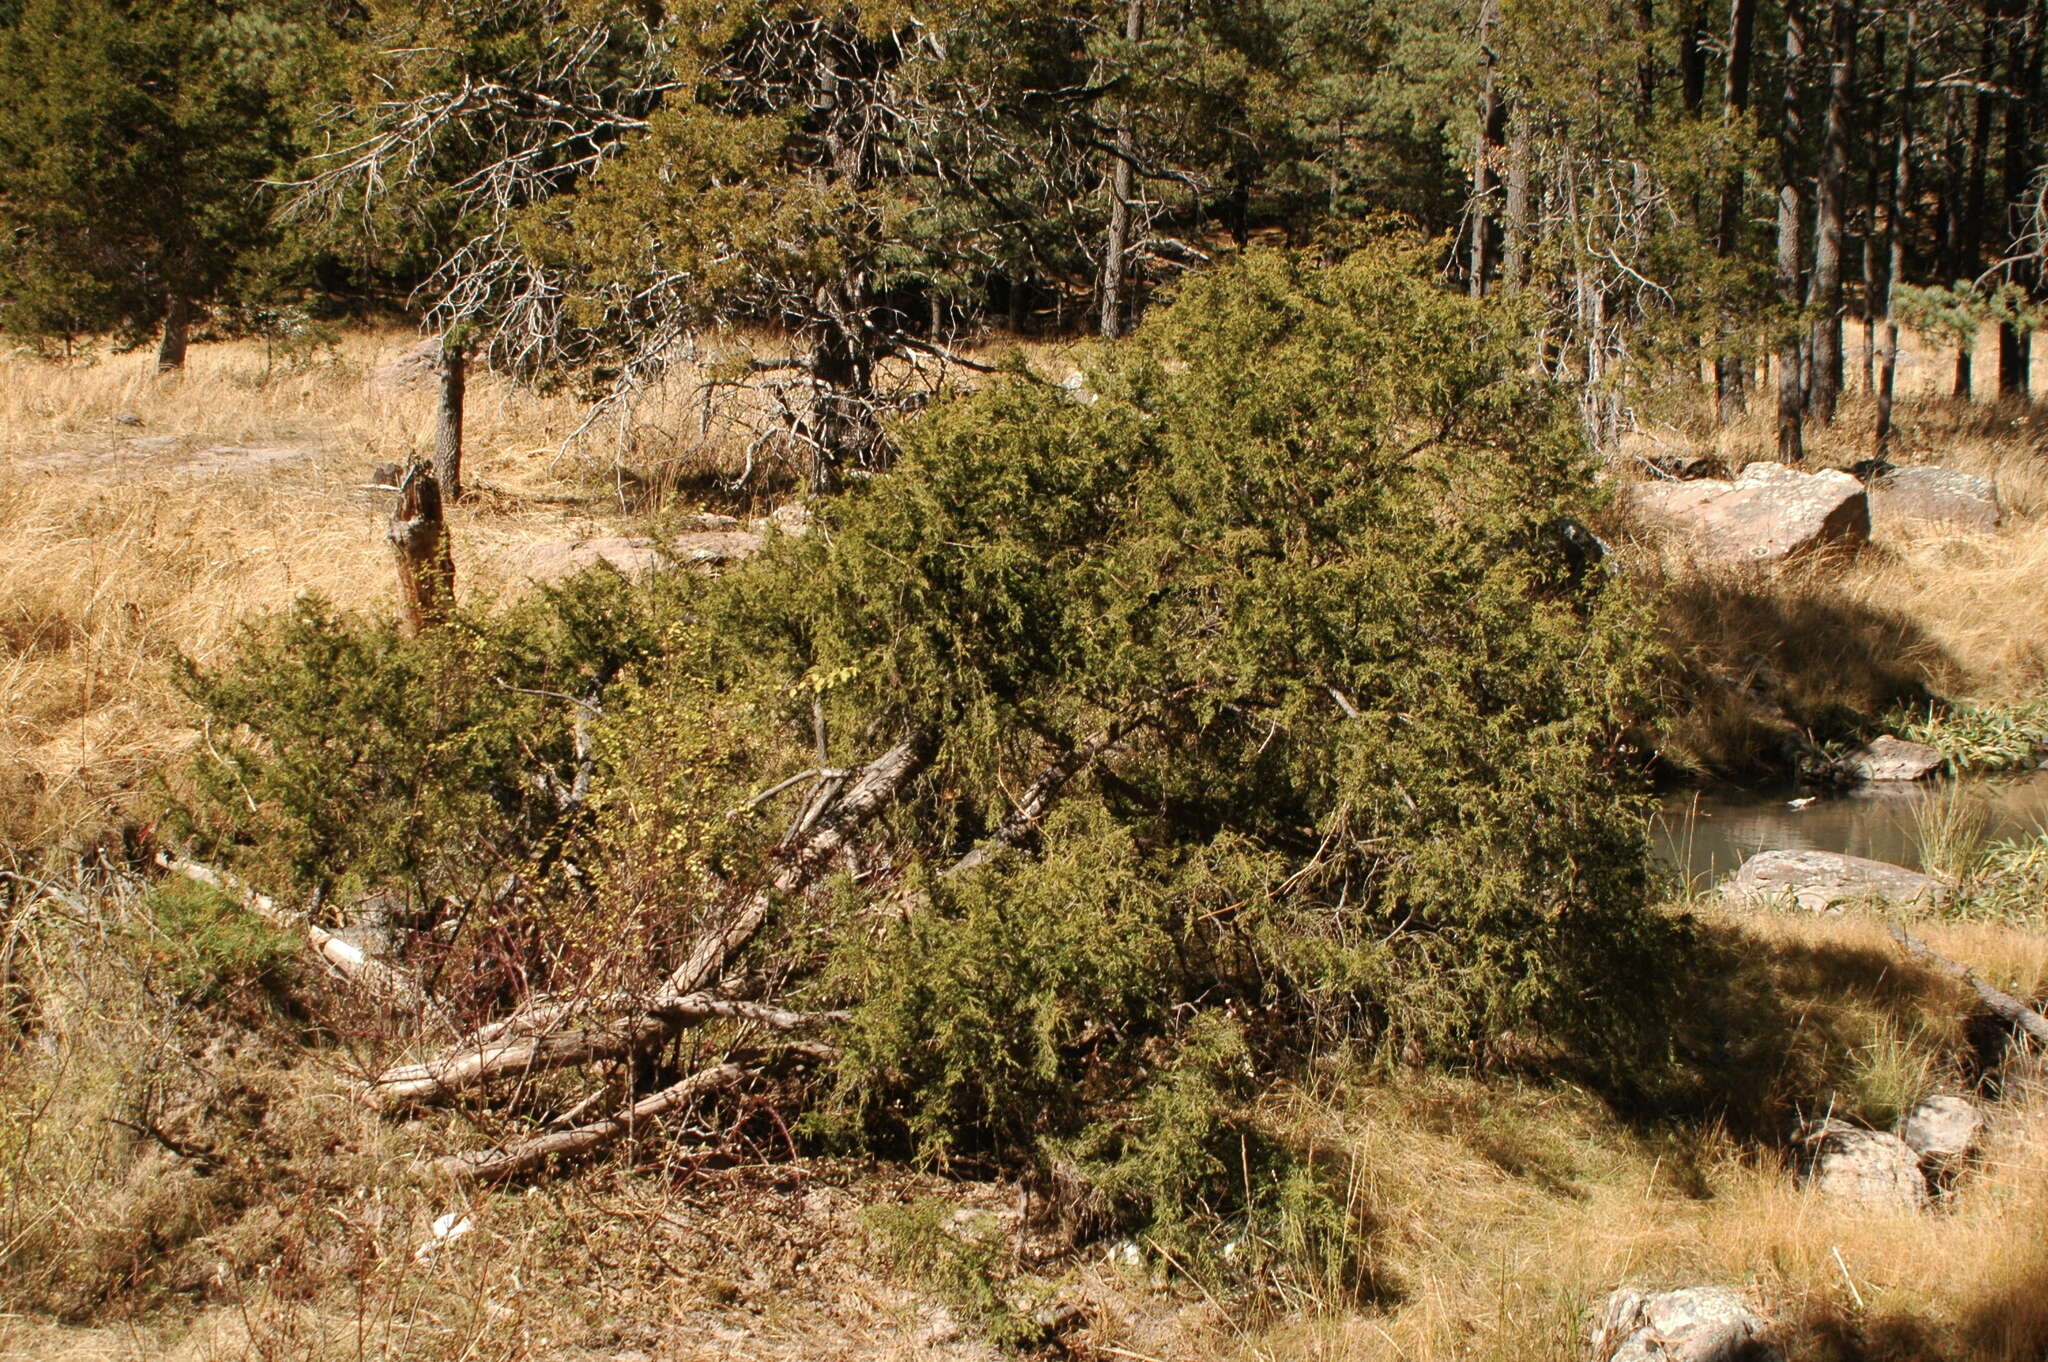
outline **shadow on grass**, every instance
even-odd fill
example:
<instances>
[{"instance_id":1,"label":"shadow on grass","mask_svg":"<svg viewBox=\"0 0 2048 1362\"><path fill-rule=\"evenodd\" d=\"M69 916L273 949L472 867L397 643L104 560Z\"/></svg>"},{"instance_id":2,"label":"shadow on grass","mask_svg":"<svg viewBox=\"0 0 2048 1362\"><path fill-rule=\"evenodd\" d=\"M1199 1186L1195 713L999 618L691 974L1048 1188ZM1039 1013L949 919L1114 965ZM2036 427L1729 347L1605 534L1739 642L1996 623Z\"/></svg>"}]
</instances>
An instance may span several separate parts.
<instances>
[{"instance_id":1,"label":"shadow on grass","mask_svg":"<svg viewBox=\"0 0 2048 1362\"><path fill-rule=\"evenodd\" d=\"M1645 1123L1714 1121L1742 1144L1783 1151L1798 1122L1828 1113L1878 1123L1887 1122L1900 1103L1923 1095L1907 1090L1935 1074L1964 1082L1976 1079L1979 1057L1959 1017L1961 998L1953 984L1888 949L1862 943L1795 937L1716 920L1701 924L1701 951L1674 1029L1674 1081L1646 1096Z\"/></svg>"},{"instance_id":2,"label":"shadow on grass","mask_svg":"<svg viewBox=\"0 0 2048 1362\"><path fill-rule=\"evenodd\" d=\"M1839 1301L1813 1301L1781 1321L1781 1340L1787 1356L1821 1362L2033 1362L2048 1357L2048 1243L2037 1242L2031 1261L1983 1286L1946 1327L1917 1315L1881 1308L1867 1313L1852 1311Z\"/></svg>"},{"instance_id":3,"label":"shadow on grass","mask_svg":"<svg viewBox=\"0 0 2048 1362\"><path fill-rule=\"evenodd\" d=\"M1790 775L1800 753L1816 746L1870 737L1876 720L1897 706L1923 704L1930 698L1927 677L1943 674L1949 663L1940 645L1907 615L1845 599L1824 564L1772 575L1702 573L1673 577L1661 583L1660 627L1674 658L1671 714L1659 746L1680 774L1728 779L1753 779Z\"/></svg>"}]
</instances>

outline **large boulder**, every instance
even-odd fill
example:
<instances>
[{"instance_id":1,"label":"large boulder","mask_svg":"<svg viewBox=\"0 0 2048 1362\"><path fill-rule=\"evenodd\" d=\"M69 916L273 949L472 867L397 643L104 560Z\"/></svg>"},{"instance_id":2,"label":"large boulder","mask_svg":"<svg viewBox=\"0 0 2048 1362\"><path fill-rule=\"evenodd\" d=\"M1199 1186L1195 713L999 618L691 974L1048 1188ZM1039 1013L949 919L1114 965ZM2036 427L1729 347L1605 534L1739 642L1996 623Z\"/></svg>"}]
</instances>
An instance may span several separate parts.
<instances>
[{"instance_id":1,"label":"large boulder","mask_svg":"<svg viewBox=\"0 0 2048 1362\"><path fill-rule=\"evenodd\" d=\"M1905 1113L1899 1123L1898 1134L1925 1164L1952 1166L1967 1160L1978 1149L1985 1126L1985 1118L1975 1105L1963 1098L1951 1094L1926 1097Z\"/></svg>"},{"instance_id":2,"label":"large boulder","mask_svg":"<svg viewBox=\"0 0 2048 1362\"><path fill-rule=\"evenodd\" d=\"M2002 517L1993 482L1983 477L1940 467L1895 468L1870 482L1868 492L1871 519L1880 532L1902 524L1918 522L1944 524L1988 531L1997 528Z\"/></svg>"},{"instance_id":3,"label":"large boulder","mask_svg":"<svg viewBox=\"0 0 2048 1362\"><path fill-rule=\"evenodd\" d=\"M1613 1291L1593 1321L1591 1362L1765 1362L1781 1355L1768 1338L1768 1326L1739 1293L1723 1287L1693 1287L1659 1293L1626 1286Z\"/></svg>"},{"instance_id":4,"label":"large boulder","mask_svg":"<svg viewBox=\"0 0 2048 1362\"><path fill-rule=\"evenodd\" d=\"M365 384L371 391L386 394L395 394L436 382L440 372L442 341L438 338L428 338L419 341L372 367L365 376Z\"/></svg>"},{"instance_id":5,"label":"large boulder","mask_svg":"<svg viewBox=\"0 0 2048 1362\"><path fill-rule=\"evenodd\" d=\"M1947 760L1939 750L1929 745L1903 740L1890 735L1883 735L1847 754L1835 764L1845 774L1864 781L1916 781L1935 775Z\"/></svg>"},{"instance_id":6,"label":"large boulder","mask_svg":"<svg viewBox=\"0 0 2048 1362\"><path fill-rule=\"evenodd\" d=\"M1809 1183L1824 1196L1880 1209L1920 1210L1929 1202L1929 1187L1917 1153L1898 1135L1853 1127L1841 1122L1826 1121L1816 1131Z\"/></svg>"},{"instance_id":7,"label":"large boulder","mask_svg":"<svg viewBox=\"0 0 2048 1362\"><path fill-rule=\"evenodd\" d=\"M1951 891L1947 881L1890 863L1838 853L1804 849L1763 851L1747 859L1721 887L1723 902L1752 907L1788 899L1807 911L1820 912L1841 904L1881 901L1901 906L1939 907Z\"/></svg>"},{"instance_id":8,"label":"large boulder","mask_svg":"<svg viewBox=\"0 0 2048 1362\"><path fill-rule=\"evenodd\" d=\"M1733 482L1716 479L1636 484L1631 503L1651 520L1663 522L1686 533L1698 560L1720 564L1772 564L1826 549L1850 550L1869 540L1870 510L1864 486L1852 475L1832 469L1807 474L1775 462L1748 464Z\"/></svg>"}]
</instances>

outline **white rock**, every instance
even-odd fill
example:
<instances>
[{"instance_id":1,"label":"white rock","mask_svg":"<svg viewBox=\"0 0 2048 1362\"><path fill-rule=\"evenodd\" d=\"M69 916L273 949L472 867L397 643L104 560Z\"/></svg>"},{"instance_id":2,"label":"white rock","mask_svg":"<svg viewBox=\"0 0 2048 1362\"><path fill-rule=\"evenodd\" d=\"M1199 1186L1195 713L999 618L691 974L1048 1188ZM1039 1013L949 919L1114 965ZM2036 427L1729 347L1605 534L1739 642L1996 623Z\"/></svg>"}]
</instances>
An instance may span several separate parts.
<instances>
[{"instance_id":1,"label":"white rock","mask_svg":"<svg viewBox=\"0 0 2048 1362\"><path fill-rule=\"evenodd\" d=\"M1996 529L2002 517L1993 482L1980 476L1938 467L1899 468L1872 482L1868 491L1873 523L1880 531L1905 522L1927 522L1988 531Z\"/></svg>"},{"instance_id":2,"label":"white rock","mask_svg":"<svg viewBox=\"0 0 2048 1362\"><path fill-rule=\"evenodd\" d=\"M436 1218L431 1227L431 1238L419 1246L414 1255L416 1261L424 1261L445 1245L470 1233L474 1228L471 1218L463 1212L450 1212Z\"/></svg>"},{"instance_id":3,"label":"white rock","mask_svg":"<svg viewBox=\"0 0 2048 1362\"><path fill-rule=\"evenodd\" d=\"M1939 906L1951 891L1946 881L1895 864L1837 853L1803 849L1765 851L1751 857L1720 887L1724 903L1757 907L1788 898L1806 911L1819 912L1841 905L1877 900L1898 905Z\"/></svg>"},{"instance_id":4,"label":"white rock","mask_svg":"<svg viewBox=\"0 0 2048 1362\"><path fill-rule=\"evenodd\" d=\"M1924 1209L1929 1199L1929 1189L1916 1152L1897 1135L1853 1127L1831 1120L1820 1128L1809 1182L1823 1195L1872 1207L1911 1210Z\"/></svg>"},{"instance_id":5,"label":"white rock","mask_svg":"<svg viewBox=\"0 0 2048 1362\"><path fill-rule=\"evenodd\" d=\"M427 338L419 341L370 369L365 377L366 386L375 392L397 393L435 381L439 374L441 359L441 342L439 338Z\"/></svg>"},{"instance_id":6,"label":"white rock","mask_svg":"<svg viewBox=\"0 0 2048 1362\"><path fill-rule=\"evenodd\" d=\"M1778 463L1749 464L1733 482L1716 479L1635 484L1629 498L1639 514L1687 532L1696 557L1708 563L1767 565L1826 548L1853 548L1869 539L1870 515L1866 491L1854 476L1835 470L1805 473Z\"/></svg>"},{"instance_id":7,"label":"white rock","mask_svg":"<svg viewBox=\"0 0 2048 1362\"><path fill-rule=\"evenodd\" d=\"M1946 759L1939 750L1929 745L1903 740L1890 735L1883 735L1849 752L1838 765L1849 774L1866 781L1916 781L1929 777L1940 770Z\"/></svg>"},{"instance_id":8,"label":"white rock","mask_svg":"<svg viewBox=\"0 0 2048 1362\"><path fill-rule=\"evenodd\" d=\"M1632 1286L1614 1290L1593 1323L1591 1362L1755 1362L1780 1355L1767 1339L1767 1325L1739 1293L1723 1287L1693 1287L1653 1294Z\"/></svg>"},{"instance_id":9,"label":"white rock","mask_svg":"<svg viewBox=\"0 0 2048 1362\"><path fill-rule=\"evenodd\" d=\"M1949 1095L1936 1095L1923 1099L1905 1114L1899 1124L1899 1133L1904 1142L1924 1160L1950 1162L1964 1160L1978 1148L1986 1122L1976 1106L1963 1098Z\"/></svg>"}]
</instances>

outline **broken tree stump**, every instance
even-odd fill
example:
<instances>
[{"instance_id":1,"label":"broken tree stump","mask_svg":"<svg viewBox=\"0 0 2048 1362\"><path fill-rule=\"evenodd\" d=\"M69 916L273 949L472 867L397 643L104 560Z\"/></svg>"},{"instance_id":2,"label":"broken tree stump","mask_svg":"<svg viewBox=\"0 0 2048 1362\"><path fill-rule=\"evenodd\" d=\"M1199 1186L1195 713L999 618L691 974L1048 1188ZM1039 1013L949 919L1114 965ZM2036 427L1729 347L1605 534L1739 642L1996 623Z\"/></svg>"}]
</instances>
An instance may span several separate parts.
<instances>
[{"instance_id":1,"label":"broken tree stump","mask_svg":"<svg viewBox=\"0 0 2048 1362\"><path fill-rule=\"evenodd\" d=\"M444 623L454 606L454 569L451 544L443 518L441 487L430 466L423 462L413 462L401 480L396 505L386 535L396 555L404 630L411 636Z\"/></svg>"}]
</instances>

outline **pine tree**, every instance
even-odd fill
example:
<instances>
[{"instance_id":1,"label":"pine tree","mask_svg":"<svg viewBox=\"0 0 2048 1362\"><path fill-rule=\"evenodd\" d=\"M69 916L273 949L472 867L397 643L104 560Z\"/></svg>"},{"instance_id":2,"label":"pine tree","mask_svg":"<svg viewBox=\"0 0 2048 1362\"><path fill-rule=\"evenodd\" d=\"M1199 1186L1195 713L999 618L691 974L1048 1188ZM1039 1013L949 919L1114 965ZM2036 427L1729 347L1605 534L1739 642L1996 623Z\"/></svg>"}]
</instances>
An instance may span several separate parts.
<instances>
[{"instance_id":1,"label":"pine tree","mask_svg":"<svg viewBox=\"0 0 2048 1362\"><path fill-rule=\"evenodd\" d=\"M266 204L257 184L280 159L285 129L268 81L294 42L291 28L259 6L177 0L24 0L0 34L0 295L0 324L15 334L45 338L108 330L133 339L160 326L159 364L179 368L194 315L230 287L238 262L268 237Z\"/></svg>"}]
</instances>

